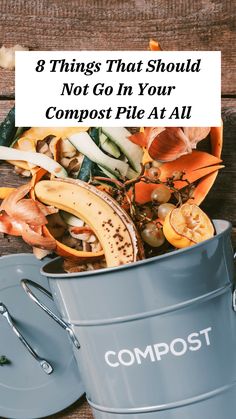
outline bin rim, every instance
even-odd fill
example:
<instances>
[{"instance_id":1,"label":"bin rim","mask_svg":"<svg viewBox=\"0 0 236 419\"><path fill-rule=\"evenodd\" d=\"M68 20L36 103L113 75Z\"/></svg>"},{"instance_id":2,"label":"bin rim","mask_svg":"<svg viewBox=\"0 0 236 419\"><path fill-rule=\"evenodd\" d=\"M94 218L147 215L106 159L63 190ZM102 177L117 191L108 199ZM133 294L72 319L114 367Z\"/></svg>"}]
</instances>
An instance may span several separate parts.
<instances>
[{"instance_id":1,"label":"bin rim","mask_svg":"<svg viewBox=\"0 0 236 419\"><path fill-rule=\"evenodd\" d=\"M151 258L145 259L116 267L104 268L92 271L69 273L64 272L56 273L50 272L50 267L58 262L63 260L63 258L59 256L55 258L43 265L40 269L41 275L45 276L50 279L71 279L76 278L81 279L85 277L91 277L99 275L104 275L113 272L121 271L134 268L152 264L158 261L161 261L175 256L189 253L206 246L207 244L216 240L228 233L232 228L232 223L226 220L218 219L213 219L212 221L214 225L217 234L216 234L211 238L203 241L194 245L181 249L177 249L159 256L155 256ZM220 231L217 233L218 229ZM49 268L49 271L46 269Z\"/></svg>"}]
</instances>

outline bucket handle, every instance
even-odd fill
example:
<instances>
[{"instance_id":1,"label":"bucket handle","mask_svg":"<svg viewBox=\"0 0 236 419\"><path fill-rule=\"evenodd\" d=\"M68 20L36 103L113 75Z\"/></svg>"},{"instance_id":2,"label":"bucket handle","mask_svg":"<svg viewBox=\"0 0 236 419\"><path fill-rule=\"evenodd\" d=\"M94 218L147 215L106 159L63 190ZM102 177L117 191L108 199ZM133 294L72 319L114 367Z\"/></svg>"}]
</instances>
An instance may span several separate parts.
<instances>
[{"instance_id":1,"label":"bucket handle","mask_svg":"<svg viewBox=\"0 0 236 419\"><path fill-rule=\"evenodd\" d=\"M33 301L48 315L55 321L65 330L66 330L70 337L74 345L77 349L80 349L80 345L73 331L69 325L61 319L39 300L32 291L29 286L36 288L36 289L44 294L52 300L53 300L52 294L47 290L39 284L31 280L27 279L22 279L21 281L21 285L26 293L32 301Z\"/></svg>"}]
</instances>

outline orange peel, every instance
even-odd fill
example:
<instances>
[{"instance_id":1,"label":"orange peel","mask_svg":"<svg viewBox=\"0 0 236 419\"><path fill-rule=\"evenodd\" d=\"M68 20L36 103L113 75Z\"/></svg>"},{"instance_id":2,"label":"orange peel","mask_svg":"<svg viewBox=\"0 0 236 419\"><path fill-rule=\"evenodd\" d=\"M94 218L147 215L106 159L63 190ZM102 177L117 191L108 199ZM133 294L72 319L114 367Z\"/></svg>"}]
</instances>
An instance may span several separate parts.
<instances>
[{"instance_id":1,"label":"orange peel","mask_svg":"<svg viewBox=\"0 0 236 419\"><path fill-rule=\"evenodd\" d=\"M8 196L14 191L16 190L16 188L6 187L0 187L0 199L2 200L6 198Z\"/></svg>"}]
</instances>

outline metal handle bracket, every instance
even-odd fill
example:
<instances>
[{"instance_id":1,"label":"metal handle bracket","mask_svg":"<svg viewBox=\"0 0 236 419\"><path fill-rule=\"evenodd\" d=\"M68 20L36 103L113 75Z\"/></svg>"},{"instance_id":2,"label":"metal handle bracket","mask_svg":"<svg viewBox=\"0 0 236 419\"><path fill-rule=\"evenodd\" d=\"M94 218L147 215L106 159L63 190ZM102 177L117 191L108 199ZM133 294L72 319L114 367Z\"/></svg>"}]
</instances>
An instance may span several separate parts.
<instances>
[{"instance_id":1,"label":"metal handle bracket","mask_svg":"<svg viewBox=\"0 0 236 419\"><path fill-rule=\"evenodd\" d=\"M31 346L26 340L20 332L18 328L16 326L15 322L10 314L10 313L6 306L1 301L0 304L0 313L7 321L12 330L21 342L32 356L39 364L45 373L49 375L53 372L53 368L49 362L47 360L40 357L38 355Z\"/></svg>"},{"instance_id":2,"label":"metal handle bracket","mask_svg":"<svg viewBox=\"0 0 236 419\"><path fill-rule=\"evenodd\" d=\"M52 300L53 300L52 295L52 294L43 287L37 283L31 280L27 279L21 279L21 284L24 290L32 301L33 301L46 313L68 333L74 345L77 349L80 349L80 344L75 335L73 331L69 325L61 319L46 306L37 298L30 288L29 285L34 288L35 288L44 294Z\"/></svg>"}]
</instances>

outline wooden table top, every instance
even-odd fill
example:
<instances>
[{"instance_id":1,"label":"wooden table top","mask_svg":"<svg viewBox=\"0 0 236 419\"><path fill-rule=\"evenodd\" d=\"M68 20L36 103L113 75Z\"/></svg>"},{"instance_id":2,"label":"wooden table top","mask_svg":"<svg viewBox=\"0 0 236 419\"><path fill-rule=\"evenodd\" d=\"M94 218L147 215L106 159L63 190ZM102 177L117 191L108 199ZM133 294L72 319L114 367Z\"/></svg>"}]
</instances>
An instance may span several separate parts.
<instances>
[{"instance_id":1,"label":"wooden table top","mask_svg":"<svg viewBox=\"0 0 236 419\"><path fill-rule=\"evenodd\" d=\"M19 44L35 50L146 50L150 38L157 39L165 50L222 50L222 102L224 125L224 142L223 157L225 168L220 173L215 184L204 203L203 207L211 217L229 219L233 225L233 241L236 246L236 151L235 147L236 117L236 58L235 11L234 2L230 0L203 0L199 1L175 0L96 0L73 0L69 2L65 0L0 0L0 45L11 46ZM0 122L14 104L14 72L0 69ZM92 418L91 410L83 398L66 411L49 417L56 419L62 418L85 419ZM12 237L0 237L0 255L31 250L21 239ZM1 186L15 186L20 184L21 179L13 173L11 165L1 164L0 172L1 180Z\"/></svg>"}]
</instances>

